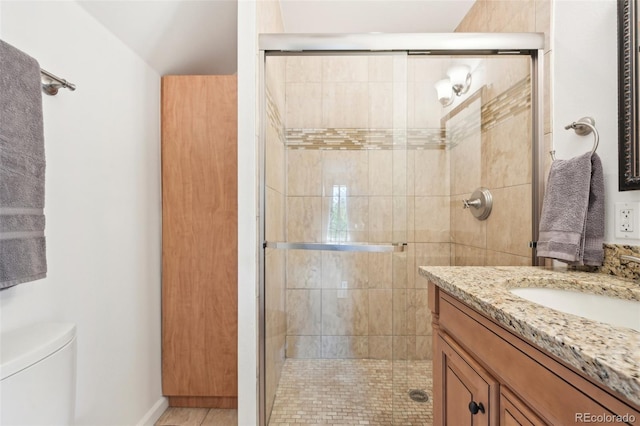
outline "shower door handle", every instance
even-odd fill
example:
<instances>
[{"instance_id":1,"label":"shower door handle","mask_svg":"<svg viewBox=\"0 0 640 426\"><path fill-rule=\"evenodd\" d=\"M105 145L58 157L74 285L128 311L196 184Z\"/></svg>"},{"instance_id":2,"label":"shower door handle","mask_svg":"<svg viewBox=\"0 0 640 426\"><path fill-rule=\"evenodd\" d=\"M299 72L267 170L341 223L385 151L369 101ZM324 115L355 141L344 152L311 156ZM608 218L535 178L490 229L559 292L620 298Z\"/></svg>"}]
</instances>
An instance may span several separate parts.
<instances>
[{"instance_id":1,"label":"shower door handle","mask_svg":"<svg viewBox=\"0 0 640 426\"><path fill-rule=\"evenodd\" d=\"M403 252L407 244L406 242L386 244L378 244L356 243L347 244L337 243L319 243L297 242L265 242L263 245L264 248L300 250L340 251L351 252Z\"/></svg>"}]
</instances>

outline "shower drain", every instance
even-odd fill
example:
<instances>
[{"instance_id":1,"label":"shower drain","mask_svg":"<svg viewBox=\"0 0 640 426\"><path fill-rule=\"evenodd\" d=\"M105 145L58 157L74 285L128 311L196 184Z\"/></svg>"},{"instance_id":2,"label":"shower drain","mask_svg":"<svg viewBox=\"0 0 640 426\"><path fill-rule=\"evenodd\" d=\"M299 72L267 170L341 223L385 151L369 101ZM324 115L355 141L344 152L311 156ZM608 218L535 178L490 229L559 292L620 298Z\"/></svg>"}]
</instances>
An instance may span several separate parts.
<instances>
[{"instance_id":1,"label":"shower drain","mask_svg":"<svg viewBox=\"0 0 640 426\"><path fill-rule=\"evenodd\" d=\"M427 402L429 398L427 393L423 390L417 389L413 389L408 392L410 398L414 401L422 403Z\"/></svg>"}]
</instances>

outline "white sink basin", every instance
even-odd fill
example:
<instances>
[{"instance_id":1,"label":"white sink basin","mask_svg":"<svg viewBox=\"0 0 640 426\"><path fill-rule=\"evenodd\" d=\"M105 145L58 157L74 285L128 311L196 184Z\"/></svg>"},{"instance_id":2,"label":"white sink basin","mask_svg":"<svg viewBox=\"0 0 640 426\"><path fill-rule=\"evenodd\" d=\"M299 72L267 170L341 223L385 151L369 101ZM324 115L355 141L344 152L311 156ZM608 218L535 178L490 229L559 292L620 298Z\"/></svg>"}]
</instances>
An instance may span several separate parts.
<instances>
[{"instance_id":1,"label":"white sink basin","mask_svg":"<svg viewBox=\"0 0 640 426\"><path fill-rule=\"evenodd\" d=\"M640 301L628 300L593 294L559 289L535 287L531 288L514 288L509 291L522 298L555 310L575 315L616 326L620 326L630 328L640 332Z\"/></svg>"}]
</instances>

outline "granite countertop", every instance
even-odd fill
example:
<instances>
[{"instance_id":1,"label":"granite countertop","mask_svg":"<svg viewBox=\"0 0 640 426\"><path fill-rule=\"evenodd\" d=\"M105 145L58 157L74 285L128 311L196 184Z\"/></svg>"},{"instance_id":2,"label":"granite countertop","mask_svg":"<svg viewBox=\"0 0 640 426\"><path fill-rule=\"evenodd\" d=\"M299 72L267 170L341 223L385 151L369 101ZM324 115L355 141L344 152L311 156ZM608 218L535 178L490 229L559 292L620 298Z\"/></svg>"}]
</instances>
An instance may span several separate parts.
<instances>
[{"instance_id":1,"label":"granite countertop","mask_svg":"<svg viewBox=\"0 0 640 426\"><path fill-rule=\"evenodd\" d=\"M640 282L603 274L549 269L537 267L434 267L419 267L419 273L447 292L491 318L509 330L568 363L603 385L625 396L636 405L640 406L640 332L627 328L614 326L574 315L563 313L523 299L509 292L509 288L524 287L547 287L581 291L640 301Z\"/></svg>"}]
</instances>

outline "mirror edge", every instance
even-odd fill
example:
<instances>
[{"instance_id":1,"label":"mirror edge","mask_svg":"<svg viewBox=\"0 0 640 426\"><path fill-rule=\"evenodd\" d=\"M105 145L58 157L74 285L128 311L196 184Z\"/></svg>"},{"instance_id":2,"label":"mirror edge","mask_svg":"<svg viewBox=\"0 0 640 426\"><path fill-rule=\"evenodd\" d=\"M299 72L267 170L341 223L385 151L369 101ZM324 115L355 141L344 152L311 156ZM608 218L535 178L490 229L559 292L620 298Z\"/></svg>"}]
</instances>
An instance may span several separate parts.
<instances>
[{"instance_id":1,"label":"mirror edge","mask_svg":"<svg viewBox=\"0 0 640 426\"><path fill-rule=\"evenodd\" d=\"M638 123L638 92L639 88L638 69L638 36L636 27L637 17L637 0L618 0L618 76L619 98L618 124L619 132L619 168L618 172L619 178L619 191L640 190L640 171L638 166L640 146Z\"/></svg>"}]
</instances>

